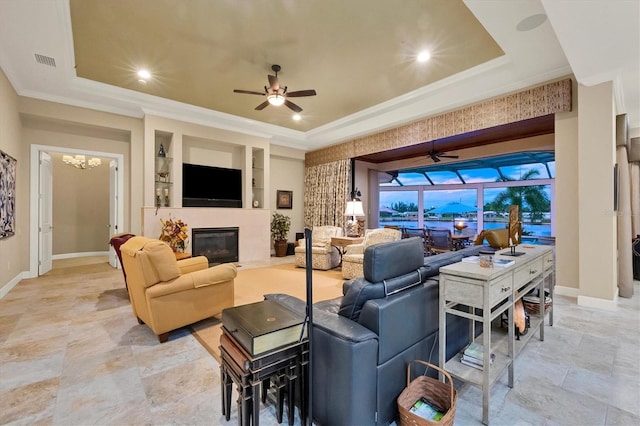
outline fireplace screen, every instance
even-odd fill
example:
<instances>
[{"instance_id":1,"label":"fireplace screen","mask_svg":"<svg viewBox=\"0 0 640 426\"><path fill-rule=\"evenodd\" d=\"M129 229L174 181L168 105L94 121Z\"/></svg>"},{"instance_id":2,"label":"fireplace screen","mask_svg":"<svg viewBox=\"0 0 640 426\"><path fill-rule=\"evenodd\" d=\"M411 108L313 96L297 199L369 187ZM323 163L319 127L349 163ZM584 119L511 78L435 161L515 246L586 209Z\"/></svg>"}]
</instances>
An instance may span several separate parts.
<instances>
[{"instance_id":1,"label":"fireplace screen","mask_svg":"<svg viewBox=\"0 0 640 426\"><path fill-rule=\"evenodd\" d=\"M198 256L202 255L207 257L210 266L223 263L234 262L238 262L239 258L238 245L238 236L239 228L234 227L232 228L194 228L192 231L192 256Z\"/></svg>"}]
</instances>

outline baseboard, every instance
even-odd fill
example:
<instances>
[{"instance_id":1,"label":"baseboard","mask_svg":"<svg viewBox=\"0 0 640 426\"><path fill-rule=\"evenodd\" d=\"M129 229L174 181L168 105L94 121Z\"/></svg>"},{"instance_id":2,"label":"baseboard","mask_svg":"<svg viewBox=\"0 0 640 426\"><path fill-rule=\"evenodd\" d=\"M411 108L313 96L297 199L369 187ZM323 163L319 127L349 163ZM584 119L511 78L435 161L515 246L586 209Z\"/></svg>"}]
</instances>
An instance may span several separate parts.
<instances>
[{"instance_id":1,"label":"baseboard","mask_svg":"<svg viewBox=\"0 0 640 426\"><path fill-rule=\"evenodd\" d=\"M69 253L53 255L51 260L56 260L74 258L94 256L107 256L109 255L109 251L101 251L99 252L87 252Z\"/></svg>"},{"instance_id":2,"label":"baseboard","mask_svg":"<svg viewBox=\"0 0 640 426\"><path fill-rule=\"evenodd\" d=\"M554 288L554 294L576 298L577 298L579 294L579 290L578 288L562 286L556 285Z\"/></svg>"},{"instance_id":3,"label":"baseboard","mask_svg":"<svg viewBox=\"0 0 640 426\"><path fill-rule=\"evenodd\" d=\"M580 306L610 311L614 311L617 310L617 301L618 295L616 294L613 300L608 300L604 299L585 296L578 296L577 300L577 304Z\"/></svg>"},{"instance_id":4,"label":"baseboard","mask_svg":"<svg viewBox=\"0 0 640 426\"><path fill-rule=\"evenodd\" d=\"M15 277L3 286L0 289L0 299L1 299L13 288L23 279L24 272L21 272Z\"/></svg>"}]
</instances>

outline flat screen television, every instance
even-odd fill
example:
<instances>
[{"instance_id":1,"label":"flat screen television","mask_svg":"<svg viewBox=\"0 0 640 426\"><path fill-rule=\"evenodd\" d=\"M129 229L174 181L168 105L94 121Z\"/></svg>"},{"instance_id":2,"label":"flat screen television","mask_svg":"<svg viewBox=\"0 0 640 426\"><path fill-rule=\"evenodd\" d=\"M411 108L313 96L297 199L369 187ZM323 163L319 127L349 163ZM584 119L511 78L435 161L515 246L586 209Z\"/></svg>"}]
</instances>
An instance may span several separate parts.
<instances>
[{"instance_id":1,"label":"flat screen television","mask_svg":"<svg viewBox=\"0 0 640 426\"><path fill-rule=\"evenodd\" d=\"M183 207L223 207L242 208L242 171L238 169L234 169L199 165L183 163L182 171L183 185Z\"/></svg>"}]
</instances>

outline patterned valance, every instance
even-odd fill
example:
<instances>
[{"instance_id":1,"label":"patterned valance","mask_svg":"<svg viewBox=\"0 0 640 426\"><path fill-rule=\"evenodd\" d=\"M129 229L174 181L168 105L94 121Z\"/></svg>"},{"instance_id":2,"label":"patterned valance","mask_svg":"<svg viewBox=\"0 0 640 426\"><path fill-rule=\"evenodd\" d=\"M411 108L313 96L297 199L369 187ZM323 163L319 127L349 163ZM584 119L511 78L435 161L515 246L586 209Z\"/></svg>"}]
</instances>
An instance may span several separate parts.
<instances>
[{"instance_id":1,"label":"patterned valance","mask_svg":"<svg viewBox=\"0 0 640 426\"><path fill-rule=\"evenodd\" d=\"M561 80L471 105L452 111L419 120L400 127L387 130L307 153L304 162L307 167L408 146L461 134L561 112L571 111L572 97L572 83L570 78Z\"/></svg>"}]
</instances>

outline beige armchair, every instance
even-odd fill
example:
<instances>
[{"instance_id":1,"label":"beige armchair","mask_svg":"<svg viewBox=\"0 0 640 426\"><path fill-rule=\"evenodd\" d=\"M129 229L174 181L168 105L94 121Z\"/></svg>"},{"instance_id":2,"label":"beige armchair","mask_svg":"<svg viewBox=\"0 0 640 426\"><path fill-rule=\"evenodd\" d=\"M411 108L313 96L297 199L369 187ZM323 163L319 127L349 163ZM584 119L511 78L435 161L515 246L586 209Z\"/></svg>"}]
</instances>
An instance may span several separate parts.
<instances>
[{"instance_id":1,"label":"beige armchair","mask_svg":"<svg viewBox=\"0 0 640 426\"><path fill-rule=\"evenodd\" d=\"M167 341L171 331L221 313L223 309L234 306L234 279L237 274L236 265L229 263L219 265L209 268L207 258L202 256L176 261L175 255L167 244L159 240L142 237L133 237L120 247L124 269L126 270L129 294L134 314L138 319L139 323L148 325L158 337L161 343Z\"/></svg>"},{"instance_id":2,"label":"beige armchair","mask_svg":"<svg viewBox=\"0 0 640 426\"><path fill-rule=\"evenodd\" d=\"M403 233L399 230L390 228L366 229L363 242L360 244L347 245L345 253L342 258L342 274L344 279L352 279L364 276L363 268L364 254L367 247L376 244L400 240Z\"/></svg>"},{"instance_id":3,"label":"beige armchair","mask_svg":"<svg viewBox=\"0 0 640 426\"><path fill-rule=\"evenodd\" d=\"M340 263L340 254L337 248L331 245L331 237L339 237L343 235L343 230L339 227L327 225L323 226L317 226L312 229L312 269L328 270L337 267ZM295 257L295 264L299 267L306 267L306 248L305 239L300 239L294 251Z\"/></svg>"}]
</instances>

